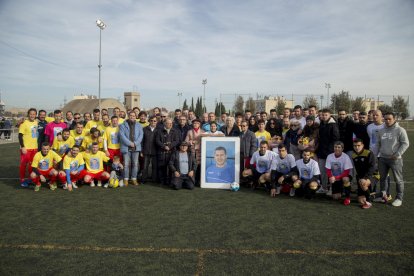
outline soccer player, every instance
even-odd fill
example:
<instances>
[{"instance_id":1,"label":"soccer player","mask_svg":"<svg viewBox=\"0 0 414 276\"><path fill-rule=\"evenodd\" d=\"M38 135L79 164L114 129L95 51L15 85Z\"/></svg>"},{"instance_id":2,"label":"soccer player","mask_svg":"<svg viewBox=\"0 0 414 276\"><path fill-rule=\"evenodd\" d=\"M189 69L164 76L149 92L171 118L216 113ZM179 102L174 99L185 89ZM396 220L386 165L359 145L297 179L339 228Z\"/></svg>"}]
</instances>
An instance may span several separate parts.
<instances>
[{"instance_id":1,"label":"soccer player","mask_svg":"<svg viewBox=\"0 0 414 276\"><path fill-rule=\"evenodd\" d=\"M112 160L113 160L114 156L118 156L121 157L120 147L119 136L118 117L116 116L112 116L111 119L111 126L107 127L103 135L104 147L105 152L108 157Z\"/></svg>"},{"instance_id":2,"label":"soccer player","mask_svg":"<svg viewBox=\"0 0 414 276\"><path fill-rule=\"evenodd\" d=\"M30 175L32 180L35 185L35 192L39 192L42 183L46 183L47 180L50 180L49 184L50 190L54 190L57 188L56 181L58 175L58 171L54 167L54 163L59 163L62 159L58 154L50 150L50 146L48 142L43 142L41 151L36 153L33 159L32 166L32 171Z\"/></svg>"},{"instance_id":3,"label":"soccer player","mask_svg":"<svg viewBox=\"0 0 414 276\"><path fill-rule=\"evenodd\" d=\"M374 183L373 175L375 171L376 167L376 159L374 155L371 151L364 148L363 139L358 138L353 141L353 149L352 157L356 173L356 177L358 185L358 201L363 209L369 209L372 205L370 201L370 194L372 190L372 183Z\"/></svg>"},{"instance_id":4,"label":"soccer player","mask_svg":"<svg viewBox=\"0 0 414 276\"><path fill-rule=\"evenodd\" d=\"M53 114L54 114L54 121L51 122L47 124L44 132L45 136L45 142L49 142L50 145L53 145L53 142L56 137L58 133L61 133L63 129L67 128L67 127L66 123L62 122L62 114L61 110L55 110Z\"/></svg>"},{"instance_id":5,"label":"soccer player","mask_svg":"<svg viewBox=\"0 0 414 276\"><path fill-rule=\"evenodd\" d=\"M320 176L320 172L319 167L317 162L311 158L312 153L309 149L305 149L302 154L303 158L296 161L296 165L298 173L298 175L292 175L293 184L293 188L297 190L299 189L302 190L305 195L305 198L309 199L313 198L319 186Z\"/></svg>"},{"instance_id":6,"label":"soccer player","mask_svg":"<svg viewBox=\"0 0 414 276\"><path fill-rule=\"evenodd\" d=\"M291 187L293 183L292 176L297 173L295 158L292 154L288 154L286 146L283 144L279 144L278 149L278 154L272 162L271 169L271 189L270 193L271 197L275 197L276 195L280 193L282 186L280 185L286 186L289 191L291 196L295 196L295 190Z\"/></svg>"},{"instance_id":7,"label":"soccer player","mask_svg":"<svg viewBox=\"0 0 414 276\"><path fill-rule=\"evenodd\" d=\"M66 153L75 145L75 141L73 137L70 136L70 130L67 128L62 131L62 132L57 134L57 136L54 140L52 148L55 152L59 154L59 156L63 158Z\"/></svg>"},{"instance_id":8,"label":"soccer player","mask_svg":"<svg viewBox=\"0 0 414 276\"><path fill-rule=\"evenodd\" d=\"M122 124L124 121L124 119L120 117L121 113L121 111L119 107L115 107L113 110L113 115L118 117L118 124Z\"/></svg>"},{"instance_id":9,"label":"soccer player","mask_svg":"<svg viewBox=\"0 0 414 276\"><path fill-rule=\"evenodd\" d=\"M84 137L82 144L82 146L85 150L86 151L91 151L92 147L92 145L94 142L98 143L99 147L99 150L103 150L104 147L103 142L103 137L101 137L101 133L97 128L94 128L90 129L90 135Z\"/></svg>"},{"instance_id":10,"label":"soccer player","mask_svg":"<svg viewBox=\"0 0 414 276\"><path fill-rule=\"evenodd\" d=\"M110 177L108 172L104 171L103 163L109 161L109 157L106 156L105 153L99 150L100 145L96 142L92 142L92 149L90 153L84 153L82 154L84 158L86 166L86 172L84 178L84 182L90 184L90 187L95 187L94 180L98 180L97 186L100 187L102 186L102 181L107 181Z\"/></svg>"},{"instance_id":11,"label":"soccer player","mask_svg":"<svg viewBox=\"0 0 414 276\"><path fill-rule=\"evenodd\" d=\"M94 109L93 112L93 120L88 121L85 126L85 130L89 133L92 128L99 128L102 124L102 122L100 120L100 110L98 109Z\"/></svg>"},{"instance_id":12,"label":"soccer player","mask_svg":"<svg viewBox=\"0 0 414 276\"><path fill-rule=\"evenodd\" d=\"M30 108L27 113L29 118L23 122L19 127L19 131L20 155L20 183L23 183L25 180L26 169L28 165L29 176L32 172L32 168L31 164L34 157L38 150L38 123L36 119L37 110L33 108Z\"/></svg>"},{"instance_id":13,"label":"soccer player","mask_svg":"<svg viewBox=\"0 0 414 276\"><path fill-rule=\"evenodd\" d=\"M229 166L227 162L227 152L225 148L221 146L214 149L214 163L207 167L206 172L206 182L215 183L233 183L235 179L235 172L234 167Z\"/></svg>"},{"instance_id":14,"label":"soccer player","mask_svg":"<svg viewBox=\"0 0 414 276\"><path fill-rule=\"evenodd\" d=\"M87 135L83 125L80 121L76 125L75 129L70 131L71 136L73 137L75 141L75 145L79 146L81 151L82 151L86 150L82 147L83 141L84 140L86 135Z\"/></svg>"},{"instance_id":15,"label":"soccer player","mask_svg":"<svg viewBox=\"0 0 414 276\"><path fill-rule=\"evenodd\" d=\"M63 163L63 169L65 173L66 179L66 185L69 191L72 191L72 188L78 189L77 182L77 181L81 180L85 175L84 166L85 163L82 154L80 154L80 147L76 145L74 145L69 152L65 157Z\"/></svg>"},{"instance_id":16,"label":"soccer player","mask_svg":"<svg viewBox=\"0 0 414 276\"><path fill-rule=\"evenodd\" d=\"M326 163L325 167L328 178L329 183L331 184L332 194L333 199L338 200L341 198L343 191L345 194L345 199L342 203L346 206L350 204L351 178L350 172L353 168L352 162L347 154L343 153L344 145L341 141L334 142L334 152L327 156Z\"/></svg>"},{"instance_id":17,"label":"soccer player","mask_svg":"<svg viewBox=\"0 0 414 276\"><path fill-rule=\"evenodd\" d=\"M253 177L253 184L252 188L255 188L259 184L264 184L271 181L271 169L272 161L276 158L276 153L268 150L268 141L261 141L260 143L259 150L254 153L250 161L250 167L245 169L242 174L243 177Z\"/></svg>"},{"instance_id":18,"label":"soccer player","mask_svg":"<svg viewBox=\"0 0 414 276\"><path fill-rule=\"evenodd\" d=\"M102 115L102 119L101 123L98 127L98 128L101 132L101 136L102 134L102 137L105 132L106 128L111 126L111 122L108 114L104 114Z\"/></svg>"}]
</instances>

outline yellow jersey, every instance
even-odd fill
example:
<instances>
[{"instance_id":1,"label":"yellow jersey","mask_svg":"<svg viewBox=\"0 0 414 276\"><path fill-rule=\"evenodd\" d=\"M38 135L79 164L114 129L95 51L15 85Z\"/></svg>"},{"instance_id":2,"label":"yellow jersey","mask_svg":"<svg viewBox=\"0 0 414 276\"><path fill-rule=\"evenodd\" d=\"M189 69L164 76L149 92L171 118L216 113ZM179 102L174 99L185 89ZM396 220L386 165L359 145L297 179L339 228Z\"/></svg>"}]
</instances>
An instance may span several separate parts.
<instances>
[{"instance_id":1,"label":"yellow jersey","mask_svg":"<svg viewBox=\"0 0 414 276\"><path fill-rule=\"evenodd\" d=\"M28 120L25 120L19 127L19 133L23 134L23 143L26 149L38 149L38 121L36 120L32 122Z\"/></svg>"},{"instance_id":2,"label":"yellow jersey","mask_svg":"<svg viewBox=\"0 0 414 276\"><path fill-rule=\"evenodd\" d=\"M92 143L94 142L98 142L99 146L99 150L103 150L103 139L104 138L100 137L97 139L92 139L92 137L90 136L85 136L84 140L83 138L82 147L86 150L92 151Z\"/></svg>"},{"instance_id":3,"label":"yellow jersey","mask_svg":"<svg viewBox=\"0 0 414 276\"><path fill-rule=\"evenodd\" d=\"M78 153L76 157L73 157L69 154L65 156L63 163L63 169L73 171L78 169L79 167L80 166L85 164L83 156L81 153Z\"/></svg>"},{"instance_id":4,"label":"yellow jersey","mask_svg":"<svg viewBox=\"0 0 414 276\"><path fill-rule=\"evenodd\" d=\"M256 131L255 133L256 139L257 137L258 149L260 146L260 142L263 141L268 141L268 143L271 139L271 134L267 131L259 132L261 131Z\"/></svg>"},{"instance_id":5,"label":"yellow jersey","mask_svg":"<svg viewBox=\"0 0 414 276\"><path fill-rule=\"evenodd\" d=\"M99 121L92 120L88 121L84 128L89 135L89 133L91 128L98 128L102 125L102 121Z\"/></svg>"},{"instance_id":6,"label":"yellow jersey","mask_svg":"<svg viewBox=\"0 0 414 276\"><path fill-rule=\"evenodd\" d=\"M119 132L119 127L113 128L115 127L109 126L111 127L107 127L103 136L103 137L107 144L107 148L110 149L120 149L120 144L118 136Z\"/></svg>"},{"instance_id":7,"label":"yellow jersey","mask_svg":"<svg viewBox=\"0 0 414 276\"><path fill-rule=\"evenodd\" d=\"M67 151L67 150L72 148L75 143L75 141L73 137L71 136L70 135L66 141L65 142L62 138L62 141L58 141L58 138L54 139L52 149L62 157Z\"/></svg>"},{"instance_id":8,"label":"yellow jersey","mask_svg":"<svg viewBox=\"0 0 414 276\"><path fill-rule=\"evenodd\" d=\"M32 167L42 171L46 171L51 168L57 163L61 161L62 159L57 153L51 150L50 150L46 156L43 156L42 152L37 152L34 157L32 163Z\"/></svg>"},{"instance_id":9,"label":"yellow jersey","mask_svg":"<svg viewBox=\"0 0 414 276\"><path fill-rule=\"evenodd\" d=\"M109 157L106 156L104 152L100 151L99 150L96 154L88 153L83 153L84 158L87 171L93 173L98 173L104 170L103 166L103 162L105 162L109 161Z\"/></svg>"},{"instance_id":10,"label":"yellow jersey","mask_svg":"<svg viewBox=\"0 0 414 276\"><path fill-rule=\"evenodd\" d=\"M83 129L81 134L79 134L75 131L77 130L71 130L70 133L71 137L73 137L75 141L75 145L79 146L80 148L82 145L83 141L87 134L85 130ZM83 148L80 149L83 150Z\"/></svg>"}]
</instances>

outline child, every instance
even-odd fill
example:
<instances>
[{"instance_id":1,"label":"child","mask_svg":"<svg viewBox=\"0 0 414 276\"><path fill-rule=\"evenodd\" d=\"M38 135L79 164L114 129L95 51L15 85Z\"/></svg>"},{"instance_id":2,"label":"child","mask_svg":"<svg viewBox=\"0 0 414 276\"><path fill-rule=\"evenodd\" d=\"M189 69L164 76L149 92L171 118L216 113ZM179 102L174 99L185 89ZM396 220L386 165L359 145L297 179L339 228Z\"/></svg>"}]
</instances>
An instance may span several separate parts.
<instances>
[{"instance_id":1,"label":"child","mask_svg":"<svg viewBox=\"0 0 414 276\"><path fill-rule=\"evenodd\" d=\"M124 168L120 161L120 157L118 156L114 156L113 158L113 162L111 168L112 169L111 171L109 183L105 184L105 186L103 187L107 188L108 186L113 188L117 188L118 186L123 187L123 170Z\"/></svg>"}]
</instances>

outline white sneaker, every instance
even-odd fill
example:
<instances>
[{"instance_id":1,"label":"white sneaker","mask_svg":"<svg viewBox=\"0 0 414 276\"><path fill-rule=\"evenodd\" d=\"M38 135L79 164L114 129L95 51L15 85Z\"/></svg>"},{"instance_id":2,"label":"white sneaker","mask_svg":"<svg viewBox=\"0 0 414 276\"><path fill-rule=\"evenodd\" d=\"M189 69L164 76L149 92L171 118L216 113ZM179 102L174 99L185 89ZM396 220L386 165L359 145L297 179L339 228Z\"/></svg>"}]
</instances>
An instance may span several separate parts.
<instances>
[{"instance_id":1,"label":"white sneaker","mask_svg":"<svg viewBox=\"0 0 414 276\"><path fill-rule=\"evenodd\" d=\"M119 183L119 187L123 187L124 185L124 184L123 180L120 180Z\"/></svg>"},{"instance_id":2,"label":"white sneaker","mask_svg":"<svg viewBox=\"0 0 414 276\"><path fill-rule=\"evenodd\" d=\"M68 187L67 183L66 183L62 185L62 189L67 190L68 188Z\"/></svg>"},{"instance_id":3,"label":"white sneaker","mask_svg":"<svg viewBox=\"0 0 414 276\"><path fill-rule=\"evenodd\" d=\"M392 204L394 207L400 207L402 204L402 200L401 200L397 198L397 199L394 200Z\"/></svg>"},{"instance_id":4,"label":"white sneaker","mask_svg":"<svg viewBox=\"0 0 414 276\"><path fill-rule=\"evenodd\" d=\"M95 187L95 185L93 181L90 183L90 187Z\"/></svg>"},{"instance_id":5,"label":"white sneaker","mask_svg":"<svg viewBox=\"0 0 414 276\"><path fill-rule=\"evenodd\" d=\"M102 182L100 181L98 181L97 184L98 187L102 187Z\"/></svg>"},{"instance_id":6,"label":"white sneaker","mask_svg":"<svg viewBox=\"0 0 414 276\"><path fill-rule=\"evenodd\" d=\"M281 186L277 186L279 187L276 187L276 194L280 194L281 188Z\"/></svg>"},{"instance_id":7,"label":"white sneaker","mask_svg":"<svg viewBox=\"0 0 414 276\"><path fill-rule=\"evenodd\" d=\"M109 184L110 183L106 183L104 186L104 188L108 188Z\"/></svg>"},{"instance_id":8,"label":"white sneaker","mask_svg":"<svg viewBox=\"0 0 414 276\"><path fill-rule=\"evenodd\" d=\"M75 189L79 188L78 187L75 182L72 182L72 187Z\"/></svg>"},{"instance_id":9,"label":"white sneaker","mask_svg":"<svg viewBox=\"0 0 414 276\"><path fill-rule=\"evenodd\" d=\"M315 192L318 194L323 194L327 192L322 186Z\"/></svg>"},{"instance_id":10,"label":"white sneaker","mask_svg":"<svg viewBox=\"0 0 414 276\"><path fill-rule=\"evenodd\" d=\"M332 196L332 189L329 189L326 193L327 196Z\"/></svg>"},{"instance_id":11,"label":"white sneaker","mask_svg":"<svg viewBox=\"0 0 414 276\"><path fill-rule=\"evenodd\" d=\"M296 189L292 188L291 187L289 195L292 197L296 196L295 195L295 190Z\"/></svg>"}]
</instances>

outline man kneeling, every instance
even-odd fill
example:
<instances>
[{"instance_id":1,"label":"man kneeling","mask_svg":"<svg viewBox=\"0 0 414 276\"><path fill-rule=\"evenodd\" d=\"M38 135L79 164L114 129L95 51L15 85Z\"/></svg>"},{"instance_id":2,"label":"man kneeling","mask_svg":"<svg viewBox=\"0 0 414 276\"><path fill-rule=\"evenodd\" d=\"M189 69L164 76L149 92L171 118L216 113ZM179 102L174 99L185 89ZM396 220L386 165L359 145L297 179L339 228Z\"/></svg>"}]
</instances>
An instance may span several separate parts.
<instances>
[{"instance_id":1,"label":"man kneeling","mask_svg":"<svg viewBox=\"0 0 414 276\"><path fill-rule=\"evenodd\" d=\"M92 151L89 153L83 153L84 158L86 166L86 174L84 178L84 182L90 184L90 187L95 187L94 180L98 180L97 186L100 187L102 186L102 181L107 181L110 177L109 173L104 170L103 162L108 162L110 157L107 157L105 153L99 150L99 146L98 142L92 142Z\"/></svg>"},{"instance_id":2,"label":"man kneeling","mask_svg":"<svg viewBox=\"0 0 414 276\"><path fill-rule=\"evenodd\" d=\"M57 188L56 181L58 175L58 171L54 168L54 164L61 162L62 158L55 152L50 150L50 145L48 142L44 142L41 147L41 151L36 153L34 157L32 162L32 166L33 170L30 176L32 180L35 185L35 192L40 191L41 183L45 183L49 181L50 190L54 190Z\"/></svg>"},{"instance_id":3,"label":"man kneeling","mask_svg":"<svg viewBox=\"0 0 414 276\"><path fill-rule=\"evenodd\" d=\"M187 142L182 142L180 146L179 151L175 151L172 156L169 162L169 166L170 170L173 174L173 178L171 184L172 188L178 190L183 187L190 189L190 190L194 188L194 173L196 169L197 165L191 152L188 152L188 146Z\"/></svg>"},{"instance_id":4,"label":"man kneeling","mask_svg":"<svg viewBox=\"0 0 414 276\"><path fill-rule=\"evenodd\" d=\"M296 191L300 191L303 195L304 194L306 198L311 199L313 198L319 186L320 176L320 172L318 164L315 160L311 159L312 154L309 149L305 149L302 154L303 159L296 160L296 165L299 175L292 175L293 184L292 188Z\"/></svg>"}]
</instances>

